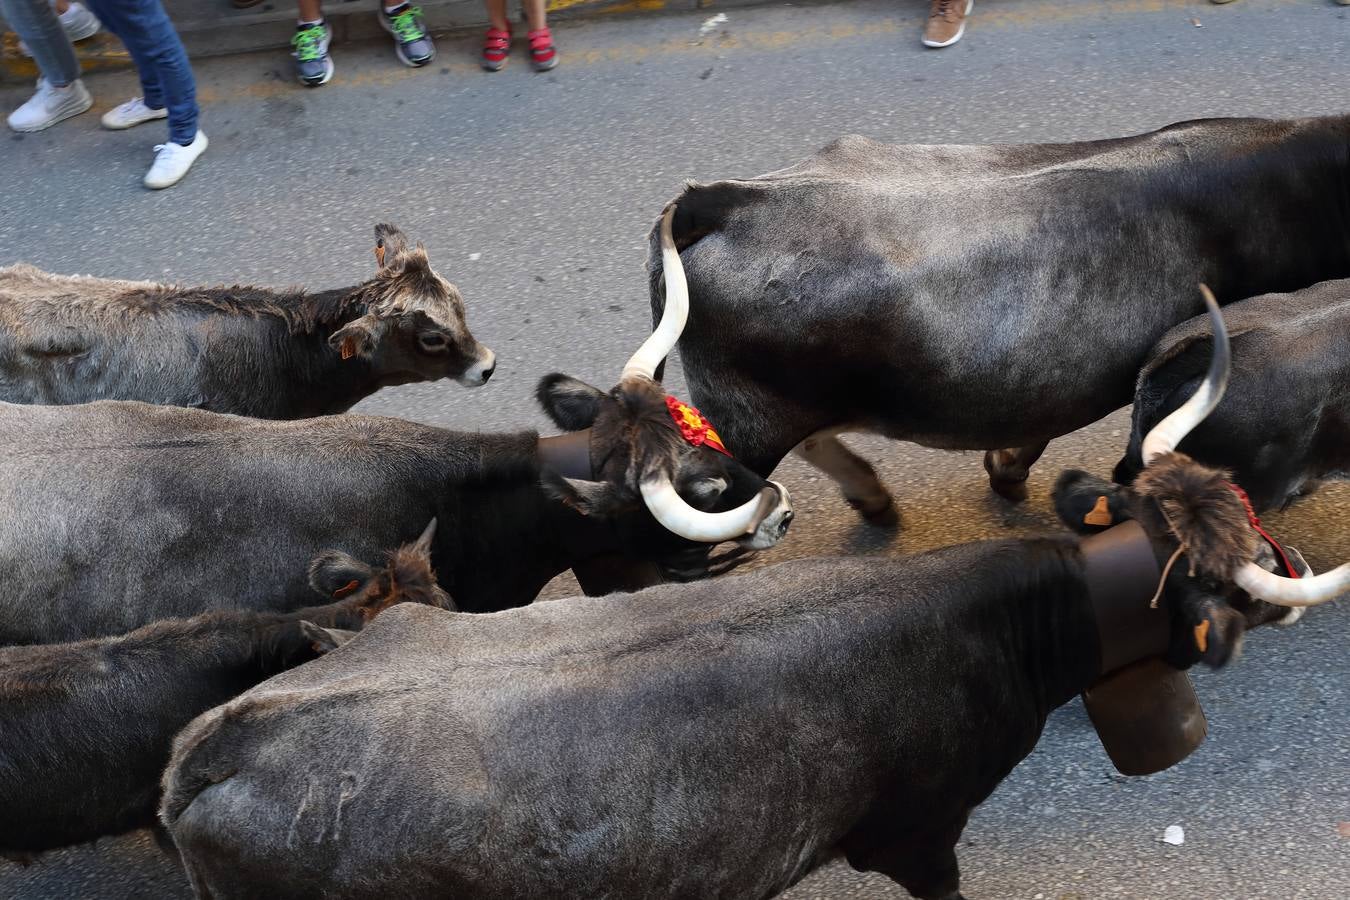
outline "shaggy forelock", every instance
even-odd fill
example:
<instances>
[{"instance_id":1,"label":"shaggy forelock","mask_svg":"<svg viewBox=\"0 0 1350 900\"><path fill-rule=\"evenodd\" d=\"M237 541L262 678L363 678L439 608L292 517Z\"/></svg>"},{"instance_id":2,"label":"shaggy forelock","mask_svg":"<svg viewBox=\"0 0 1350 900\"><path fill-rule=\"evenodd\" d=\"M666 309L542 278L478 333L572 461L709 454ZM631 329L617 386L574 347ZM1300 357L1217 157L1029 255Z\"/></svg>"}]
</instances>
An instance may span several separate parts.
<instances>
[{"instance_id":1,"label":"shaggy forelock","mask_svg":"<svg viewBox=\"0 0 1350 900\"><path fill-rule=\"evenodd\" d=\"M1230 583L1236 571L1254 558L1257 548L1257 535L1250 525L1246 511L1238 496L1229 485L1229 474L1221 470L1203 466L1184 454L1173 452L1156 459L1138 477L1133 488L1139 502L1136 514L1151 532L1171 531L1186 548L1188 558L1196 571Z\"/></svg>"}]
</instances>

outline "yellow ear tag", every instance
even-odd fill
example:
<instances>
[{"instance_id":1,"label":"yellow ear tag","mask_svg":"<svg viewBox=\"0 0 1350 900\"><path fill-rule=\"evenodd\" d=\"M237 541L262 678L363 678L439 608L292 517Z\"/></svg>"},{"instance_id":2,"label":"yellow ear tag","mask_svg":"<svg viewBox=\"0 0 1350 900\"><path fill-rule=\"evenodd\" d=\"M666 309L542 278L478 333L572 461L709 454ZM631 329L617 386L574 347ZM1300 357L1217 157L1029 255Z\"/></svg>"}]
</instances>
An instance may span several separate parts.
<instances>
[{"instance_id":1,"label":"yellow ear tag","mask_svg":"<svg viewBox=\"0 0 1350 900\"><path fill-rule=\"evenodd\" d=\"M1083 520L1085 524L1096 526L1109 526L1113 524L1112 516L1110 511L1108 497L1101 495L1092 510L1085 515Z\"/></svg>"},{"instance_id":2,"label":"yellow ear tag","mask_svg":"<svg viewBox=\"0 0 1350 900\"><path fill-rule=\"evenodd\" d=\"M1194 639L1199 650L1202 654L1207 652L1207 637L1211 622L1207 619L1194 627Z\"/></svg>"}]
</instances>

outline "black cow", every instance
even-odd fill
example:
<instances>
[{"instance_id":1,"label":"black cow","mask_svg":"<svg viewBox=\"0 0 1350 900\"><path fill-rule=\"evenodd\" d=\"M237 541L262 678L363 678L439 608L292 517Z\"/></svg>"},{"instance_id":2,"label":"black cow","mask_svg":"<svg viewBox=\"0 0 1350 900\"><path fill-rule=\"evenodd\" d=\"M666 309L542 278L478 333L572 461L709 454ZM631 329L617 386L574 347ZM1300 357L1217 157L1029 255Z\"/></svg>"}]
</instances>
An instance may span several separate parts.
<instances>
[{"instance_id":1,"label":"black cow","mask_svg":"<svg viewBox=\"0 0 1350 900\"><path fill-rule=\"evenodd\" d=\"M750 472L692 430L687 437L676 424L660 386L644 374L654 362L630 367L609 394L559 374L543 379L539 400L569 436L541 441L532 430L513 434L462 433L383 417L335 416L292 422L265 421L134 402L108 401L78 406L0 405L0 567L7 587L0 595L0 643L45 643L122 633L157 619L189 616L216 608L294 609L308 598L302 565L322 549L336 546L362 559L409 539L433 516L440 521L433 555L442 584L464 611L490 611L528 603L553 576L608 554L661 561L683 573L686 553L698 543L737 539L743 548L766 549L782 537L792 516L786 491ZM662 357L677 335L663 333L648 341L634 359Z\"/></svg>"},{"instance_id":2,"label":"black cow","mask_svg":"<svg viewBox=\"0 0 1350 900\"><path fill-rule=\"evenodd\" d=\"M351 633L394 604L407 602L454 608L436 582L429 556L434 522L417 542L390 553L387 565L377 570L331 553L315 561L315 587L329 594L332 580L340 577L341 601L284 614L247 611L211 612L191 618L159 621L124 635L65 644L0 647L0 810L0 853L31 853L151 825L155 820L162 771L170 753L172 737L196 716L280 672L307 661L349 639Z\"/></svg>"},{"instance_id":3,"label":"black cow","mask_svg":"<svg viewBox=\"0 0 1350 900\"><path fill-rule=\"evenodd\" d=\"M944 449L984 450L993 489L1014 500L1023 497L1028 469L1051 439L1087 425L1129 402L1140 365L1165 331L1202 311L1193 289L1197 279L1209 282L1223 303L1350 275L1350 217L1346 210L1350 116L1295 120L1215 119L1181 123L1135 137L1064 144L969 146L890 145L847 136L797 165L759 177L689 186L679 197L673 232L687 268L692 309L679 347L694 402L720 424L727 445L753 470L767 475L792 448L838 482L849 502L873 522L897 521L893 500L868 463L839 443L839 432L868 431ZM661 267L650 264L652 309L662 309Z\"/></svg>"},{"instance_id":4,"label":"black cow","mask_svg":"<svg viewBox=\"0 0 1350 900\"><path fill-rule=\"evenodd\" d=\"M1311 492L1320 481L1350 475L1350 280L1328 281L1290 294L1268 294L1229 305L1224 313L1232 343L1233 373L1223 401L1200 427L1189 435L1180 449L1199 461L1231 470L1258 512L1286 505L1299 495ZM1213 333L1207 317L1197 317L1169 331L1154 349L1139 375L1128 450L1114 472L1117 483L1129 484L1142 468L1142 438L1194 391L1211 351Z\"/></svg>"},{"instance_id":5,"label":"black cow","mask_svg":"<svg viewBox=\"0 0 1350 900\"><path fill-rule=\"evenodd\" d=\"M970 544L903 559L833 559L790 562L741 577L591 600L573 599L479 618L407 607L391 611L337 655L280 677L195 720L179 736L166 774L162 818L201 897L376 898L773 897L840 849L855 867L883 872L924 900L960 898L955 846L970 813L1035 745L1049 712L1085 689L1101 674L1157 653L1177 667L1228 659L1245 631L1284 612L1231 587L1285 602L1314 602L1350 586L1350 564L1297 588L1250 563L1257 542L1240 503L1218 473L1158 445L1137 487L1139 524L1122 525L1142 560L1123 571L1132 590L1123 606L1098 607L1102 589L1118 590L1121 576L1100 577L1098 549L1069 537ZM1181 541L1188 561L1159 572ZM1165 588L1159 609L1149 607L1161 574ZM1205 409L1188 406L1192 425Z\"/></svg>"},{"instance_id":6,"label":"black cow","mask_svg":"<svg viewBox=\"0 0 1350 900\"><path fill-rule=\"evenodd\" d=\"M432 269L423 246L411 247L396 226L375 226L377 271L373 279L354 287L311 294L246 286L192 287L50 275L24 264L0 269L0 402L71 404L103 399L127 399L267 418L290 419L343 412L382 387L452 377L469 386L484 385L495 369L495 354L475 340L466 323L464 302L457 288Z\"/></svg>"}]
</instances>

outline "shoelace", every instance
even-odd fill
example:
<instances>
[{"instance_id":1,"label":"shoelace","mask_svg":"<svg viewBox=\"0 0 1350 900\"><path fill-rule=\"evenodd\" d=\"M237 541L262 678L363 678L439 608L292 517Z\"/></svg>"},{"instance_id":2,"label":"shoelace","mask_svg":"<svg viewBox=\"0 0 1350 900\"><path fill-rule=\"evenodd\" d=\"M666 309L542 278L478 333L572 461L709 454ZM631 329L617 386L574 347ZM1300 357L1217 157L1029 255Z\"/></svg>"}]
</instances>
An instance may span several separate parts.
<instances>
[{"instance_id":1,"label":"shoelace","mask_svg":"<svg viewBox=\"0 0 1350 900\"><path fill-rule=\"evenodd\" d=\"M324 36L324 29L316 27L299 30L292 38L292 42L296 49L298 59L303 62L313 61L322 57L321 43Z\"/></svg>"},{"instance_id":2,"label":"shoelace","mask_svg":"<svg viewBox=\"0 0 1350 900\"><path fill-rule=\"evenodd\" d=\"M403 12L390 17L391 28L398 39L403 43L410 43L425 37L425 33L417 20L422 14L420 7L413 6Z\"/></svg>"},{"instance_id":3,"label":"shoelace","mask_svg":"<svg viewBox=\"0 0 1350 900\"><path fill-rule=\"evenodd\" d=\"M930 17L947 19L951 13L955 11L957 4L962 0L939 0Z\"/></svg>"}]
</instances>

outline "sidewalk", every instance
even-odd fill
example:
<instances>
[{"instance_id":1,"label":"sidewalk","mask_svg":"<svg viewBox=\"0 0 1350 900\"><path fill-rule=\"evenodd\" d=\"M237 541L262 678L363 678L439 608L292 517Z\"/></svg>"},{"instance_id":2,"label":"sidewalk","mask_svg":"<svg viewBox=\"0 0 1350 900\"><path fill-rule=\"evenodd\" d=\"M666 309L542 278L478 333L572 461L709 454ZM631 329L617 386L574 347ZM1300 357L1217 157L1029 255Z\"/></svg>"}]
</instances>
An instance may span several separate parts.
<instances>
[{"instance_id":1,"label":"sidewalk","mask_svg":"<svg viewBox=\"0 0 1350 900\"><path fill-rule=\"evenodd\" d=\"M266 0L248 9L235 9L228 0L163 0L190 55L193 59L261 50L289 48L297 11L293 0ZM547 0L550 21L655 12L731 8L765 4L773 0ZM375 16L377 0L326 0L323 11L331 26L335 43L373 39L385 34ZM483 0L414 0L423 10L428 26L436 33L487 27L487 18ZM119 41L103 32L75 46L86 71L123 67L131 63ZM0 22L0 83L28 81L38 76L32 61L17 52L17 37Z\"/></svg>"}]
</instances>

